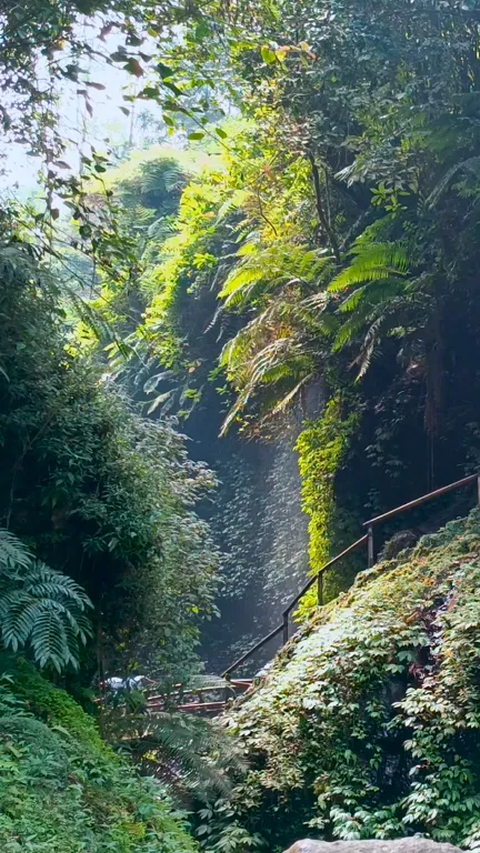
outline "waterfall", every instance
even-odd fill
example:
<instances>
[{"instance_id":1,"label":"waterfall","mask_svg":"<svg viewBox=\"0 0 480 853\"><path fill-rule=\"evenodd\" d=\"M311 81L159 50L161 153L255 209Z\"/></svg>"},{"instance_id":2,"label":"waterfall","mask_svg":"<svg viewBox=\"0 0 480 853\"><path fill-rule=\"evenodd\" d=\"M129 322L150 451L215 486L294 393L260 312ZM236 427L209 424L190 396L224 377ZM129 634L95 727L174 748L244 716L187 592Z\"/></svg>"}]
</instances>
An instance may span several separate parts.
<instances>
[{"instance_id":1,"label":"waterfall","mask_svg":"<svg viewBox=\"0 0 480 853\"><path fill-rule=\"evenodd\" d=\"M203 650L208 670L219 671L280 622L282 607L298 590L306 576L308 565L308 520L301 510L300 481L295 443L301 427L301 419L291 416L285 419L275 438L265 441L242 441L234 434L213 443L208 461L216 471L221 482L209 518L217 540L225 554L222 585L217 603L221 616L206 625L203 634ZM273 640L252 662L249 669L259 667L274 654L280 642Z\"/></svg>"}]
</instances>

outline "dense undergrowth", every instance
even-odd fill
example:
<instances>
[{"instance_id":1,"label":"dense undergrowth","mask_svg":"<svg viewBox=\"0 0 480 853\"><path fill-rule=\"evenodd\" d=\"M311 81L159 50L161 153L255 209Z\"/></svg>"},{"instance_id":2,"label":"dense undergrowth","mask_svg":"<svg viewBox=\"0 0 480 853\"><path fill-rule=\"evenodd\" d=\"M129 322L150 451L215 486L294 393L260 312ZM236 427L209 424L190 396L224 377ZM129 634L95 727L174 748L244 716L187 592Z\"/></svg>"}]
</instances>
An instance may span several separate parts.
<instances>
[{"instance_id":1,"label":"dense undergrowth","mask_svg":"<svg viewBox=\"0 0 480 853\"><path fill-rule=\"evenodd\" d=\"M91 599L91 626L82 633L67 607L61 613L82 641L71 657L38 652L62 596L49 596L42 573L35 596L20 561L4 559L4 585L16 607L0 605L2 642L17 652L30 644L40 667L53 662L75 696L118 671L152 674L164 700L199 671L200 619L214 616L220 555L204 503L217 479L202 462L192 461L178 423L186 423L197 461L207 444L213 457L218 434L275 442L293 411L305 510L310 519L310 564L313 571L354 538L359 521L478 468L480 458L478 253L480 70L477 0L274 0L236 3L129 0L27 0L22 4L0 3L0 128L6 150L13 143L39 159L43 173L37 194L27 204L0 202L0 528L30 548L32 565L45 560L83 604ZM350 592L320 612L278 658L265 683L228 718L252 762L247 773L218 746L219 783L231 765L236 790L199 809L198 837L205 848L220 853L279 848L308 831L327 838L388 837L417 832L467 845L480 843L479 711L480 519L478 511L420 542L414 551L360 576ZM19 657L5 659L0 690L0 836L5 850L174 853L194 846L162 800L102 743L91 719ZM139 768L159 780L180 775L194 740L182 722L180 748L162 707L153 733L139 698L138 717L120 712L123 732ZM228 579L236 591L258 584L258 511L230 463L231 502L218 527L235 527ZM128 140L116 152L97 149L92 123L94 94L105 90L113 67L132 76L118 109L129 114ZM158 114L152 125L182 149L158 148L129 160L138 113L146 101ZM77 97L78 128L67 131L59 115L67 98ZM187 767L204 774L210 759L206 735ZM414 536L441 524L420 514L413 517ZM326 597L345 587L357 567L348 576L334 575ZM303 616L316 606L314 589L303 603Z\"/></svg>"},{"instance_id":2,"label":"dense undergrowth","mask_svg":"<svg viewBox=\"0 0 480 853\"><path fill-rule=\"evenodd\" d=\"M29 851L36 853L105 853L111 851L125 853L193 853L195 845L185 828L185 818L174 810L161 788L138 778L132 768L103 742L94 722L69 695L46 680L25 660L1 654L0 668L3 673L0 684L0 847L6 853Z\"/></svg>"},{"instance_id":3,"label":"dense undergrowth","mask_svg":"<svg viewBox=\"0 0 480 853\"><path fill-rule=\"evenodd\" d=\"M279 657L262 685L226 718L226 725L240 737L251 765L242 785L236 789L233 812L238 825L253 836L259 834L267 849L281 848L306 833L328 839L385 838L421 833L442 841L476 846L480 833L480 701L480 511L476 508L466 519L450 522L436 534L423 537L414 549L359 575L351 590L319 611Z\"/></svg>"}]
</instances>

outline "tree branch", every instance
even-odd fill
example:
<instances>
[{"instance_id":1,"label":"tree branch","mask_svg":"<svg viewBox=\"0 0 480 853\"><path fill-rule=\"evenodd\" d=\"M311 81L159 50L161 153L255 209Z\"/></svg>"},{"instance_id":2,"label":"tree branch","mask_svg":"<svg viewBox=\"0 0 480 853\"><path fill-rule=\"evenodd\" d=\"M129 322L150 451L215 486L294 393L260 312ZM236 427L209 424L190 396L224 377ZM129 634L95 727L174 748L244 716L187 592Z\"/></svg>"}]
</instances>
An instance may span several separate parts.
<instances>
[{"instance_id":1,"label":"tree branch","mask_svg":"<svg viewBox=\"0 0 480 853\"><path fill-rule=\"evenodd\" d=\"M316 200L316 204L319 220L328 237L329 241L337 263L341 263L341 258L339 246L336 236L329 222L324 210L322 200L320 176L318 166L315 161L314 155L309 151L308 158L311 165Z\"/></svg>"}]
</instances>

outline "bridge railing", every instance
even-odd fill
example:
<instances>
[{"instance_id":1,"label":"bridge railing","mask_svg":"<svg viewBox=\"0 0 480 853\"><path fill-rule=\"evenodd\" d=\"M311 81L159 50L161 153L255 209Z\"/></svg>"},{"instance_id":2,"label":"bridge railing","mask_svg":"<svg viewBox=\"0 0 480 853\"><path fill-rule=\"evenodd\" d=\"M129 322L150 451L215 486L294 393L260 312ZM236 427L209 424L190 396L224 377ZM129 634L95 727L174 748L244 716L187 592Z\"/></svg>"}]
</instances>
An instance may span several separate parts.
<instances>
[{"instance_id":1,"label":"bridge railing","mask_svg":"<svg viewBox=\"0 0 480 853\"><path fill-rule=\"evenodd\" d=\"M375 559L374 526L378 524L450 492L476 482L477 486L477 502L480 506L480 472L471 475L425 494L416 499L366 521L362 526L367 528L367 533L350 545L350 546L327 562L315 575L308 579L302 588L289 603L282 613L282 622L264 637L253 645L222 673L223 678L229 679L232 673L264 646L278 635L282 633L282 646L286 644L289 638L289 630L290 614L300 600L313 585L317 584L319 606L323 606L324 584L325 573L341 560L366 543L367 547L367 561L369 569L374 565Z\"/></svg>"}]
</instances>

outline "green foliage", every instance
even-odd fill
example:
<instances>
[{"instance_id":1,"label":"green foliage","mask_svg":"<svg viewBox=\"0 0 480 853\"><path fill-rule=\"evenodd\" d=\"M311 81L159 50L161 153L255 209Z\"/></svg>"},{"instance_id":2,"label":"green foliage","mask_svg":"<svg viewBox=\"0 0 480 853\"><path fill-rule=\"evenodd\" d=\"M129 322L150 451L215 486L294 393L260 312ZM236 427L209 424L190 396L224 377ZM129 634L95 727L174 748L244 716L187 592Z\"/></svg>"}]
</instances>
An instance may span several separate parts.
<instances>
[{"instance_id":1,"label":"green foliage","mask_svg":"<svg viewBox=\"0 0 480 853\"><path fill-rule=\"evenodd\" d=\"M164 710L156 709L146 714L145 698L140 694L136 697L131 696L119 707L106 707L101 715L104 734L113 745L126 751L142 775L154 778L165 787L176 802L208 802L218 797L228 798L232 787L230 775L235 776L245 767L234 739L221 729L215 720L206 719L175 710L176 697L163 697ZM199 701L205 701L204 693Z\"/></svg>"},{"instance_id":2,"label":"green foliage","mask_svg":"<svg viewBox=\"0 0 480 853\"><path fill-rule=\"evenodd\" d=\"M404 316L409 292L413 290L411 283L406 283L402 280L406 275L412 262L412 248L398 243L379 243L375 241L375 228L371 227L357 240L352 252L354 256L352 263L336 276L329 286L329 291L339 295L348 290L348 294L342 301L338 310L341 314L351 314L350 318L342 323L337 333L333 346L334 351L351 344L366 327L366 331L360 354L355 360L360 366L358 378L362 377L367 371L382 336L394 329L398 329L400 322L399 317Z\"/></svg>"},{"instance_id":3,"label":"green foliage","mask_svg":"<svg viewBox=\"0 0 480 853\"><path fill-rule=\"evenodd\" d=\"M196 827L196 834L199 840L200 848L208 853L240 853L240 851L261 849L264 845L260 833L250 833L236 818L235 808L228 799L220 799L198 810L198 823Z\"/></svg>"},{"instance_id":4,"label":"green foliage","mask_svg":"<svg viewBox=\"0 0 480 853\"><path fill-rule=\"evenodd\" d=\"M67 97L82 96L87 116L93 116L91 90L105 90L102 72L106 64L121 69L134 80L142 82L148 72L148 82L138 86L138 98L163 105L165 113L165 124L172 128L179 113L189 118L200 139L205 132L197 133L201 123L197 112L208 114L209 100L216 101L206 87L213 84L211 71L198 63L179 69L178 56L186 42L194 53L197 43L201 52L201 44L211 25L223 17L222 7L216 2L189 5L167 2L153 5L149 0L113 2L98 0L78 0L67 7L56 0L29 0L22 8L3 1L0 5L2 32L2 51L0 74L4 96L1 105L1 122L4 133L16 142L28 145L31 154L43 156L48 167L47 184L47 207L50 213L52 199L51 190L69 182L62 177L62 170L69 167L61 157L70 140L58 121L59 92L67 93ZM142 49L147 33L161 48L162 60L150 64L151 56ZM94 56L100 80L91 79L89 69ZM120 35L113 46L108 36L113 28Z\"/></svg>"},{"instance_id":5,"label":"green foliage","mask_svg":"<svg viewBox=\"0 0 480 853\"><path fill-rule=\"evenodd\" d=\"M227 278L219 295L225 302L225 308L248 311L250 317L241 330L224 346L219 361L237 394L237 399L226 418L222 430L224 434L234 420L239 420L243 409L258 407L257 398L272 386L275 390L274 405L267 399L266 410L269 415L285 411L297 397L303 386L315 375L315 364L309 345L314 330L302 310L302 297L316 282L326 262L318 253L304 245L295 245L293 235L286 235L282 241L278 236L264 246L259 239L244 243L238 252L240 260ZM318 322L314 331L320 336L323 330Z\"/></svg>"},{"instance_id":6,"label":"green foliage","mask_svg":"<svg viewBox=\"0 0 480 853\"><path fill-rule=\"evenodd\" d=\"M38 557L80 583L92 600L105 666L115 666L119 657L143 666L150 662L158 672L177 681L194 665L199 613L211 612L218 556L206 524L197 517L192 507L214 486L214 478L204 465L189 463L183 439L169 422L145 423L116 388L102 377L102 366L93 359L80 359L68 344L61 326L64 318L55 281L39 267L34 251L27 245L13 242L2 249L0 291L2 301L0 359L4 372L0 380L0 431L1 439L0 514L11 530L34 544ZM126 641L135 637L135 644L126 652Z\"/></svg>"},{"instance_id":7,"label":"green foliage","mask_svg":"<svg viewBox=\"0 0 480 853\"><path fill-rule=\"evenodd\" d=\"M176 155L177 166L172 171L172 153L161 149L156 158L154 148L138 166L135 159L107 175L107 181L125 200L127 208L148 202L148 192L142 190L142 181L158 180L158 176L181 172L183 180L174 184L164 183L155 203L159 215L141 238L139 249L142 259L142 273L137 278L135 299L146 307L141 319L138 315L124 346L120 339L109 347L110 362L116 377L131 382L136 394L146 400L146 414L174 412L186 417L199 401L202 387L212 364L204 366L204 344L202 338L215 312L212 284L223 266L222 254L226 253L230 234L224 221L229 213L226 208L232 200L232 192L222 186L225 164L217 154L207 156L199 151L194 159L191 152ZM126 290L109 288L103 290L102 296L113 313L126 297ZM93 306L96 311L100 307L98 301Z\"/></svg>"},{"instance_id":8,"label":"green foliage","mask_svg":"<svg viewBox=\"0 0 480 853\"><path fill-rule=\"evenodd\" d=\"M467 519L451 522L437 534L422 538L415 549L360 575L354 587L334 604L320 610L297 640L293 640L275 663L264 684L225 719L229 728L241 738L252 763L246 777L234 793L233 808L236 821L249 832L260 832L268 848L287 845L306 824L320 838L392 838L419 832L437 840L463 845L475 844L480 826L479 774L478 627L480 616L480 514L476 508Z\"/></svg>"},{"instance_id":9,"label":"green foliage","mask_svg":"<svg viewBox=\"0 0 480 853\"><path fill-rule=\"evenodd\" d=\"M67 729L76 740L87 747L89 751L101 753L106 748L93 718L85 713L79 705L65 691L55 687L29 662L20 656L2 652L0 659L0 668L9 682L5 686L5 696L13 696L16 703L16 713L27 712L44 722Z\"/></svg>"},{"instance_id":10,"label":"green foliage","mask_svg":"<svg viewBox=\"0 0 480 853\"><path fill-rule=\"evenodd\" d=\"M475 240L466 236L467 222L473 226L478 195L478 108L476 97L479 76L475 13L437 4L433 15L429 3L416 0L412 19L410 4L402 3L394 11L381 0L361 6L348 0L299 4L281 0L272 7L258 9L257 28L264 37L255 53L247 44L239 46L232 57L249 91L249 106L264 126L263 146L295 153L311 164L311 187L303 186L303 206L318 217L318 231L313 233L304 220L301 237L313 239L325 254L331 248L336 264L316 280L315 294L300 315L304 329L320 309L329 319L334 354L346 349L348 362L341 353L335 361L343 374L358 365L357 377L362 379L380 356L395 351L407 379L418 369L425 383L425 424L431 436L441 432L444 400L441 374L448 370L444 337L450 314L459 299L473 311L475 302L468 282L475 265ZM325 368L325 346L317 331L303 375ZM393 366L383 374L377 370L376 399L397 378ZM275 292L266 301L271 313L280 299ZM281 157L272 169L280 172L285 163ZM283 45L280 58L272 45ZM286 337L285 324L276 337ZM266 204L264 213L268 221L271 208ZM325 299L325 288L335 297ZM296 294L297 311L303 304ZM289 316L287 328L295 325Z\"/></svg>"},{"instance_id":11,"label":"green foliage","mask_svg":"<svg viewBox=\"0 0 480 853\"><path fill-rule=\"evenodd\" d=\"M117 756L101 740L93 722L67 694L47 682L25 661L4 658L1 663L11 675L2 679L0 731L0 838L3 850L13 853L24 850L47 853L89 850L96 853L118 850L124 853L153 853L160 849L170 853L182 853L196 849L185 829L185 817L175 813L162 789L137 778L125 761ZM6 696L10 696L10 708L6 707Z\"/></svg>"},{"instance_id":12,"label":"green foliage","mask_svg":"<svg viewBox=\"0 0 480 853\"><path fill-rule=\"evenodd\" d=\"M225 420L224 432L234 420L241 421L243 410L252 404L269 411L272 407L268 389L273 385L283 396L273 404L274 412L284 411L296 398L314 368L310 352L312 333L323 329L323 317L303 328L306 312L297 302L312 291L329 261L302 236L302 225L311 230L304 198L307 181L304 164L297 157L287 157L281 177L269 167L271 152L256 148L256 133L248 124L226 125L232 148L221 155L214 149L206 166L192 178L181 194L177 217L168 219L171 237L161 228L158 237L151 231L143 253L144 270L137 283L143 300L147 300L145 320L127 339L127 366L124 350L115 343L110 347L113 368L121 374L134 370L136 385L154 397L148 411L176 411L187 416L199 402L204 384L217 361L239 397ZM107 184L122 195L128 183L127 208L138 210L144 196L140 177L125 182L124 172L132 173L133 162L107 176ZM144 177L160 169L170 169L171 159L157 160L152 156L141 166ZM112 293L104 290L103 298L111 299ZM139 353L144 357L142 366L136 361ZM240 322L227 315L241 314ZM176 193L165 203L172 204ZM272 292L276 299L269 305Z\"/></svg>"},{"instance_id":13,"label":"green foliage","mask_svg":"<svg viewBox=\"0 0 480 853\"><path fill-rule=\"evenodd\" d=\"M91 634L90 625L84 613L92 604L81 588L70 578L51 569L43 563L35 560L18 538L6 530L0 528L0 627L3 644L15 652L29 645L32 650L35 661L42 667L52 666L58 671L70 665L78 669L79 644L85 644Z\"/></svg>"},{"instance_id":14,"label":"green foliage","mask_svg":"<svg viewBox=\"0 0 480 853\"><path fill-rule=\"evenodd\" d=\"M299 455L299 467L302 480L302 494L303 508L309 517L309 544L310 566L312 573L316 574L323 565L351 541L351 525L346 525L336 499L335 478L341 467L345 465L351 435L358 425L359 418L355 410L346 413L346 406L338 396L328 402L322 415L317 421L305 424L304 428L297 441L296 448ZM302 602L300 612L303 617L316 601L316 590L314 586ZM331 579L327 576L326 596L338 593L339 577L335 578L333 589L331 587Z\"/></svg>"}]
</instances>

